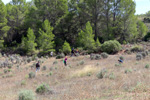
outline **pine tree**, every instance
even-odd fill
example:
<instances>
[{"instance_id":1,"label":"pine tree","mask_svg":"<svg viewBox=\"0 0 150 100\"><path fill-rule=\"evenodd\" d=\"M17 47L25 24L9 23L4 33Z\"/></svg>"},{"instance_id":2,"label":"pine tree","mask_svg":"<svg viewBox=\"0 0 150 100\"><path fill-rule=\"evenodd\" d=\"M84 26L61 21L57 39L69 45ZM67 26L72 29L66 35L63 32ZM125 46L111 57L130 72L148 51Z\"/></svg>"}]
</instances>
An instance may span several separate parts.
<instances>
[{"instance_id":1,"label":"pine tree","mask_svg":"<svg viewBox=\"0 0 150 100\"><path fill-rule=\"evenodd\" d=\"M101 46L101 42L100 44L98 37L95 44L96 46L96 51L99 51Z\"/></svg>"},{"instance_id":2,"label":"pine tree","mask_svg":"<svg viewBox=\"0 0 150 100\"><path fill-rule=\"evenodd\" d=\"M29 28L27 32L27 37L26 38L24 37L22 38L22 42L21 46L26 52L27 53L30 55L30 54L34 53L35 49L35 48L37 45L35 42L35 38L36 38L34 34L32 29Z\"/></svg>"},{"instance_id":3,"label":"pine tree","mask_svg":"<svg viewBox=\"0 0 150 100\"><path fill-rule=\"evenodd\" d=\"M63 52L66 54L70 54L71 50L70 44L66 41L65 41L63 45Z\"/></svg>"},{"instance_id":4,"label":"pine tree","mask_svg":"<svg viewBox=\"0 0 150 100\"><path fill-rule=\"evenodd\" d=\"M51 51L55 51L54 48L55 44L54 46L54 39L55 35L52 33L53 29L53 27L51 27L49 21L47 20L46 19L42 25L43 30L41 29L39 29L39 33L40 35L38 39L38 41L40 49L42 49L42 52L47 53Z\"/></svg>"},{"instance_id":5,"label":"pine tree","mask_svg":"<svg viewBox=\"0 0 150 100\"><path fill-rule=\"evenodd\" d=\"M7 21L6 17L7 13L6 8L3 2L0 0L0 10L1 8L0 13L0 48L3 47L4 37L8 36L7 35L7 33L10 27L7 26Z\"/></svg>"},{"instance_id":6,"label":"pine tree","mask_svg":"<svg viewBox=\"0 0 150 100\"><path fill-rule=\"evenodd\" d=\"M94 36L92 28L90 24L90 22L88 22L86 23L86 27L83 31L82 29L81 32L77 35L79 35L78 39L79 45L84 47L84 49L90 50L94 50L95 48L95 43Z\"/></svg>"}]
</instances>

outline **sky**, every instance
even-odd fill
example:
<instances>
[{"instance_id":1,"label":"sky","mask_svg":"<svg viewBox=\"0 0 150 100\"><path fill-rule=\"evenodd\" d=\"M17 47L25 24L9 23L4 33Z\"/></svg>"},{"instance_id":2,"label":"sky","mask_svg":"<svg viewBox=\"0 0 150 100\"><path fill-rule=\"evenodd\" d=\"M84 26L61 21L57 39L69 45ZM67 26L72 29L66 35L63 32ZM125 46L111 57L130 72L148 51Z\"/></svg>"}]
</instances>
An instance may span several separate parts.
<instances>
[{"instance_id":1,"label":"sky","mask_svg":"<svg viewBox=\"0 0 150 100\"><path fill-rule=\"evenodd\" d=\"M144 14L149 11L150 11L150 0L134 0L136 3L136 13L134 14ZM12 0L2 0L6 5L8 3ZM30 0L25 0L28 1L32 1Z\"/></svg>"}]
</instances>

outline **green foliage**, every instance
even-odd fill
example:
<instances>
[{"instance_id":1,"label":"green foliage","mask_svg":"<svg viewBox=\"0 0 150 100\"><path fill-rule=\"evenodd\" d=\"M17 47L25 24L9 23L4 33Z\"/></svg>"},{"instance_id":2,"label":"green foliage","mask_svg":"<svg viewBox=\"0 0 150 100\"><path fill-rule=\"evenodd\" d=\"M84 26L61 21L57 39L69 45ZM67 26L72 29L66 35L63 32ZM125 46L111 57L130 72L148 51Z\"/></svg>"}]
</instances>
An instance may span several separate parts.
<instances>
[{"instance_id":1,"label":"green foliage","mask_svg":"<svg viewBox=\"0 0 150 100\"><path fill-rule=\"evenodd\" d=\"M48 85L46 84L42 84L38 86L36 90L36 93L43 94L44 94L50 91L50 89Z\"/></svg>"},{"instance_id":2,"label":"green foliage","mask_svg":"<svg viewBox=\"0 0 150 100\"><path fill-rule=\"evenodd\" d=\"M27 53L31 54L34 53L35 49L35 48L37 45L35 42L35 36L32 29L29 28L27 32L27 37L26 38L24 37L23 36L21 46Z\"/></svg>"},{"instance_id":3,"label":"green foliage","mask_svg":"<svg viewBox=\"0 0 150 100\"><path fill-rule=\"evenodd\" d=\"M150 68L149 64L148 64L144 66L146 67L144 68L148 68L146 69Z\"/></svg>"},{"instance_id":4,"label":"green foliage","mask_svg":"<svg viewBox=\"0 0 150 100\"><path fill-rule=\"evenodd\" d=\"M107 41L102 44L101 48L103 52L106 52L110 54L112 53L116 53L121 50L121 45L118 41L114 40L109 40L111 41Z\"/></svg>"},{"instance_id":5,"label":"green foliage","mask_svg":"<svg viewBox=\"0 0 150 100\"><path fill-rule=\"evenodd\" d=\"M60 59L65 57L64 53L60 53L62 54L58 54L56 57L56 59Z\"/></svg>"},{"instance_id":6,"label":"green foliage","mask_svg":"<svg viewBox=\"0 0 150 100\"><path fill-rule=\"evenodd\" d=\"M68 54L72 53L71 52L71 48L69 43L65 41L63 45L63 53Z\"/></svg>"},{"instance_id":7,"label":"green foliage","mask_svg":"<svg viewBox=\"0 0 150 100\"><path fill-rule=\"evenodd\" d=\"M124 60L124 57L122 56L118 57L121 59L119 60Z\"/></svg>"},{"instance_id":8,"label":"green foliage","mask_svg":"<svg viewBox=\"0 0 150 100\"><path fill-rule=\"evenodd\" d=\"M128 73L132 73L132 69L126 69L125 71L126 75Z\"/></svg>"},{"instance_id":9,"label":"green foliage","mask_svg":"<svg viewBox=\"0 0 150 100\"><path fill-rule=\"evenodd\" d=\"M101 79L104 78L107 73L107 70L105 69L103 69L97 74L97 78Z\"/></svg>"},{"instance_id":10,"label":"green foliage","mask_svg":"<svg viewBox=\"0 0 150 100\"><path fill-rule=\"evenodd\" d=\"M46 70L48 68L45 66L43 66L42 70Z\"/></svg>"},{"instance_id":11,"label":"green foliage","mask_svg":"<svg viewBox=\"0 0 150 100\"><path fill-rule=\"evenodd\" d=\"M35 96L33 92L30 90L24 90L20 92L19 95L19 100L35 100Z\"/></svg>"},{"instance_id":12,"label":"green foliage","mask_svg":"<svg viewBox=\"0 0 150 100\"><path fill-rule=\"evenodd\" d=\"M109 55L107 53L103 52L102 54L101 52L101 56L105 59L106 57L107 59Z\"/></svg>"},{"instance_id":13,"label":"green foliage","mask_svg":"<svg viewBox=\"0 0 150 100\"><path fill-rule=\"evenodd\" d=\"M35 73L34 72L30 72L29 74L29 78L32 78L30 79L35 78Z\"/></svg>"},{"instance_id":14,"label":"green foliage","mask_svg":"<svg viewBox=\"0 0 150 100\"><path fill-rule=\"evenodd\" d=\"M146 41L149 41L150 39L150 32L148 32L144 37L145 42Z\"/></svg>"},{"instance_id":15,"label":"green foliage","mask_svg":"<svg viewBox=\"0 0 150 100\"><path fill-rule=\"evenodd\" d=\"M90 22L87 22L86 24L86 28L85 29L80 31L78 35L78 40L79 46L83 46L84 49L91 50L95 50L96 49L95 44L94 36L92 28Z\"/></svg>"},{"instance_id":16,"label":"green foliage","mask_svg":"<svg viewBox=\"0 0 150 100\"><path fill-rule=\"evenodd\" d=\"M101 42L100 44L98 37L95 44L96 48L97 53L99 51L100 51L101 46Z\"/></svg>"},{"instance_id":17,"label":"green foliage","mask_svg":"<svg viewBox=\"0 0 150 100\"><path fill-rule=\"evenodd\" d=\"M52 33L53 29L53 27L51 27L49 21L47 20L46 19L42 25L43 30L41 29L39 29L39 35L40 35L38 39L38 42L39 46L42 50L42 52L47 53L51 51L55 51L54 48L55 44L54 46L54 39L55 35Z\"/></svg>"},{"instance_id":18,"label":"green foliage","mask_svg":"<svg viewBox=\"0 0 150 100\"><path fill-rule=\"evenodd\" d=\"M138 45L134 45L131 49L132 52L141 52L142 51L142 47Z\"/></svg>"},{"instance_id":19,"label":"green foliage","mask_svg":"<svg viewBox=\"0 0 150 100\"><path fill-rule=\"evenodd\" d=\"M101 59L101 55L97 54L91 54L90 56L91 60L100 60Z\"/></svg>"},{"instance_id":20,"label":"green foliage","mask_svg":"<svg viewBox=\"0 0 150 100\"><path fill-rule=\"evenodd\" d=\"M142 54L138 53L137 55L136 53L136 60L141 60L142 58Z\"/></svg>"}]
</instances>

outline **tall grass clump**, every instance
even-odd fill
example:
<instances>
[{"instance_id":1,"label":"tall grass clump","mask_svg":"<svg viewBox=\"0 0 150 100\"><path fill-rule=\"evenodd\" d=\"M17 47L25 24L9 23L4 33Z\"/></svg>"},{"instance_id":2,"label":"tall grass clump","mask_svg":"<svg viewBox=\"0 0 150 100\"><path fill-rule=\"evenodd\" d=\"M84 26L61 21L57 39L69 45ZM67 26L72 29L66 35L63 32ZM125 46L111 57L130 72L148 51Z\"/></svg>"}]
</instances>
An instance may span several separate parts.
<instances>
[{"instance_id":1,"label":"tall grass clump","mask_svg":"<svg viewBox=\"0 0 150 100\"><path fill-rule=\"evenodd\" d=\"M33 92L30 90L24 90L20 92L19 95L19 100L35 100L35 96Z\"/></svg>"},{"instance_id":2,"label":"tall grass clump","mask_svg":"<svg viewBox=\"0 0 150 100\"><path fill-rule=\"evenodd\" d=\"M35 78L35 73L34 72L30 72L29 74L29 78L32 78L30 79Z\"/></svg>"},{"instance_id":3,"label":"tall grass clump","mask_svg":"<svg viewBox=\"0 0 150 100\"><path fill-rule=\"evenodd\" d=\"M36 90L36 93L40 94L44 94L49 93L51 92L49 86L47 84L43 83L44 84L39 85Z\"/></svg>"}]
</instances>

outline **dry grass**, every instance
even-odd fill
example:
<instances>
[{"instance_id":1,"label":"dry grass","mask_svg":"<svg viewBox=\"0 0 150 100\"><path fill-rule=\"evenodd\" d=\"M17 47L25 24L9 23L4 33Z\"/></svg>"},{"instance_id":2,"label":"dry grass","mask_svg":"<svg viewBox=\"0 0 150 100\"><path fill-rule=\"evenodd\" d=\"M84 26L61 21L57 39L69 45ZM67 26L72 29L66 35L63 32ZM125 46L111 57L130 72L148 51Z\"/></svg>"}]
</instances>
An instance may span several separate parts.
<instances>
[{"instance_id":1,"label":"dry grass","mask_svg":"<svg viewBox=\"0 0 150 100\"><path fill-rule=\"evenodd\" d=\"M53 94L46 95L42 95L36 94L36 100L150 100L149 89L150 91L150 74L149 76L150 69L146 69L145 66L146 64L150 64L150 57L145 57L147 58L140 60L142 61L136 61L136 56L135 54L129 55L121 55L117 54L119 55L110 55L107 59L95 60L90 60L89 56L82 56L75 58L76 57L68 58L67 64L73 67L66 66L63 66L63 62L60 60L58 60L58 64L53 64L53 62L57 60L54 58L47 59L41 66L47 66L47 70L44 71L40 70L40 72L36 73L36 77L30 80L27 76L31 71L35 72L35 69L32 69L28 67L34 62L32 62L27 65L21 65L21 69L19 70L14 67L12 68L12 72L8 73L14 75L11 77L6 78L2 78L3 75L9 75L3 73L4 69L0 69L0 72L2 72L1 76L0 74L0 100L18 100L18 94L20 90L28 89L34 91L36 90L37 86L38 86L43 83L45 83L49 84L50 88L53 92ZM108 70L108 73L114 73L115 76L116 77L112 80L108 78L98 79L96 76L97 72L104 68ZM120 56L123 56L125 59L124 63L120 66L115 66L115 64L118 64L118 60ZM77 63L82 60L86 61L84 65L77 66ZM133 71L130 73L125 73L126 68L127 69L131 69ZM23 80L24 80L26 84L22 85L21 84ZM53 73L50 77L49 73L51 72ZM88 78L87 75L91 75ZM29 68L27 70L26 67L27 67ZM99 63L98 65L96 64Z\"/></svg>"},{"instance_id":2,"label":"dry grass","mask_svg":"<svg viewBox=\"0 0 150 100\"><path fill-rule=\"evenodd\" d=\"M91 75L96 72L97 72L98 68L95 67L91 65L86 65L84 68L76 70L76 71L71 72L71 76L74 77L82 77L86 76Z\"/></svg>"}]
</instances>

